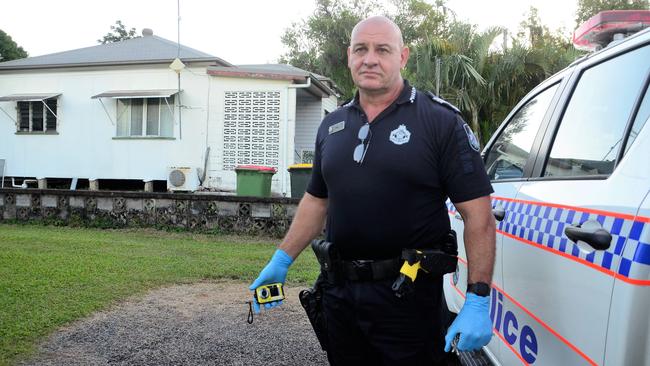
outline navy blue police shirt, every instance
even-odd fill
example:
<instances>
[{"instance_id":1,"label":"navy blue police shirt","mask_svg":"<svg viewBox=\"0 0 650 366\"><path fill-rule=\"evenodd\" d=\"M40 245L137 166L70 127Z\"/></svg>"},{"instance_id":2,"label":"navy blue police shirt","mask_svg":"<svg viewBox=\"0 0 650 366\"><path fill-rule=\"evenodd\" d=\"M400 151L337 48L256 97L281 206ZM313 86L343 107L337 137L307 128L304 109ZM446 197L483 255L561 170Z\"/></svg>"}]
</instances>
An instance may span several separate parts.
<instances>
[{"instance_id":1,"label":"navy blue police shirt","mask_svg":"<svg viewBox=\"0 0 650 366\"><path fill-rule=\"evenodd\" d=\"M431 95L419 92L406 81L398 98L370 123L370 132L365 141L367 151L361 164L353 160L353 151L361 142L358 137L359 130L368 120L356 97L352 101L326 116L318 130L312 175L306 191L314 196L328 199L326 238L337 246L343 259L382 259L400 256L402 248L425 248L435 246L451 228L445 203L448 196L452 202L461 202L488 195L493 192L478 151L478 142L455 108L440 99L434 101Z\"/></svg>"}]
</instances>

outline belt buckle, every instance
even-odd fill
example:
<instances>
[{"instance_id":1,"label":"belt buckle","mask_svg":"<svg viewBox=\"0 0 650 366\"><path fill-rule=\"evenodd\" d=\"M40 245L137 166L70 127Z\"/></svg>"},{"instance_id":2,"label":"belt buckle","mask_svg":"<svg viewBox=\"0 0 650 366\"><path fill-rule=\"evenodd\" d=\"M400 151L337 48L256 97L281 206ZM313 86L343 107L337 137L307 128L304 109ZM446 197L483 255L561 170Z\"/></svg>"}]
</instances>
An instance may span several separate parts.
<instances>
[{"instance_id":1,"label":"belt buckle","mask_svg":"<svg viewBox=\"0 0 650 366\"><path fill-rule=\"evenodd\" d=\"M357 276L359 280L366 281L373 280L373 276L372 263L374 261L368 260L352 260L351 263Z\"/></svg>"}]
</instances>

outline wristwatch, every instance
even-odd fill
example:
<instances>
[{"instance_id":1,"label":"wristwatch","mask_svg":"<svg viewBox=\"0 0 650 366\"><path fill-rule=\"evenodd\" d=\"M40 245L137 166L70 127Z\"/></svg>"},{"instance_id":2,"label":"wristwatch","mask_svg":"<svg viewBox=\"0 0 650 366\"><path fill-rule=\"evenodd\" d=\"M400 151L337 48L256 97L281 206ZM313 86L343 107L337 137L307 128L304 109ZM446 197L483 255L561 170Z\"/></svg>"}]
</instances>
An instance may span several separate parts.
<instances>
[{"instance_id":1,"label":"wristwatch","mask_svg":"<svg viewBox=\"0 0 650 366\"><path fill-rule=\"evenodd\" d=\"M477 283L468 284L467 289L467 293L471 293L484 297L489 295L491 290L490 286L486 283L482 282L475 282Z\"/></svg>"}]
</instances>

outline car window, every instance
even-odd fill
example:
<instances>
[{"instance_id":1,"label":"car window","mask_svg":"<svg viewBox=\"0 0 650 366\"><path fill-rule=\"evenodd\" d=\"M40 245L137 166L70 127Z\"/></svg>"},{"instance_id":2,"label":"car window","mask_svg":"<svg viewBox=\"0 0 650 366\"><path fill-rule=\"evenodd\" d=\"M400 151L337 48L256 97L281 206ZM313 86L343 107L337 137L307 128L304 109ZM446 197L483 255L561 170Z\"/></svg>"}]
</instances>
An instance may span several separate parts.
<instances>
[{"instance_id":1,"label":"car window","mask_svg":"<svg viewBox=\"0 0 650 366\"><path fill-rule=\"evenodd\" d=\"M645 124L647 123L650 118L650 88L647 88L645 94L644 98L640 106L631 129L625 149L626 154L628 150Z\"/></svg>"},{"instance_id":2,"label":"car window","mask_svg":"<svg viewBox=\"0 0 650 366\"><path fill-rule=\"evenodd\" d=\"M487 171L491 180L514 179L523 177L523 170L530 153L534 140L542 120L558 87L559 83L548 88L523 105L511 119L496 141L491 147L487 156L486 163Z\"/></svg>"},{"instance_id":3,"label":"car window","mask_svg":"<svg viewBox=\"0 0 650 366\"><path fill-rule=\"evenodd\" d=\"M596 65L584 71L581 76L563 116L544 170L545 177L570 176L589 176L608 175L613 171L617 155L621 148L626 125L642 87L649 69L650 46L645 46Z\"/></svg>"}]
</instances>

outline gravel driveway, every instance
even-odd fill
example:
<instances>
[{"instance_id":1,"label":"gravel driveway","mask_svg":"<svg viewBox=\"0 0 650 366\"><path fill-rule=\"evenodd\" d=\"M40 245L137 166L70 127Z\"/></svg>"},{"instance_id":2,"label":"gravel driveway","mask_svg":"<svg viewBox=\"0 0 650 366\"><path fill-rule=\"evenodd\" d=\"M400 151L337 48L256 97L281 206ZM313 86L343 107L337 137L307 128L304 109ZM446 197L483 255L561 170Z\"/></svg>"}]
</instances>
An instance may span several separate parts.
<instances>
[{"instance_id":1,"label":"gravel driveway","mask_svg":"<svg viewBox=\"0 0 650 366\"><path fill-rule=\"evenodd\" d=\"M34 357L20 365L271 365L327 365L326 355L321 349L298 299L298 292L303 288L285 288L288 297L283 306L255 316L253 325L247 324L248 305L244 303L250 296L246 283L223 282L181 285L154 290L143 297L133 298L102 312L92 315L56 332L42 343Z\"/></svg>"}]
</instances>

